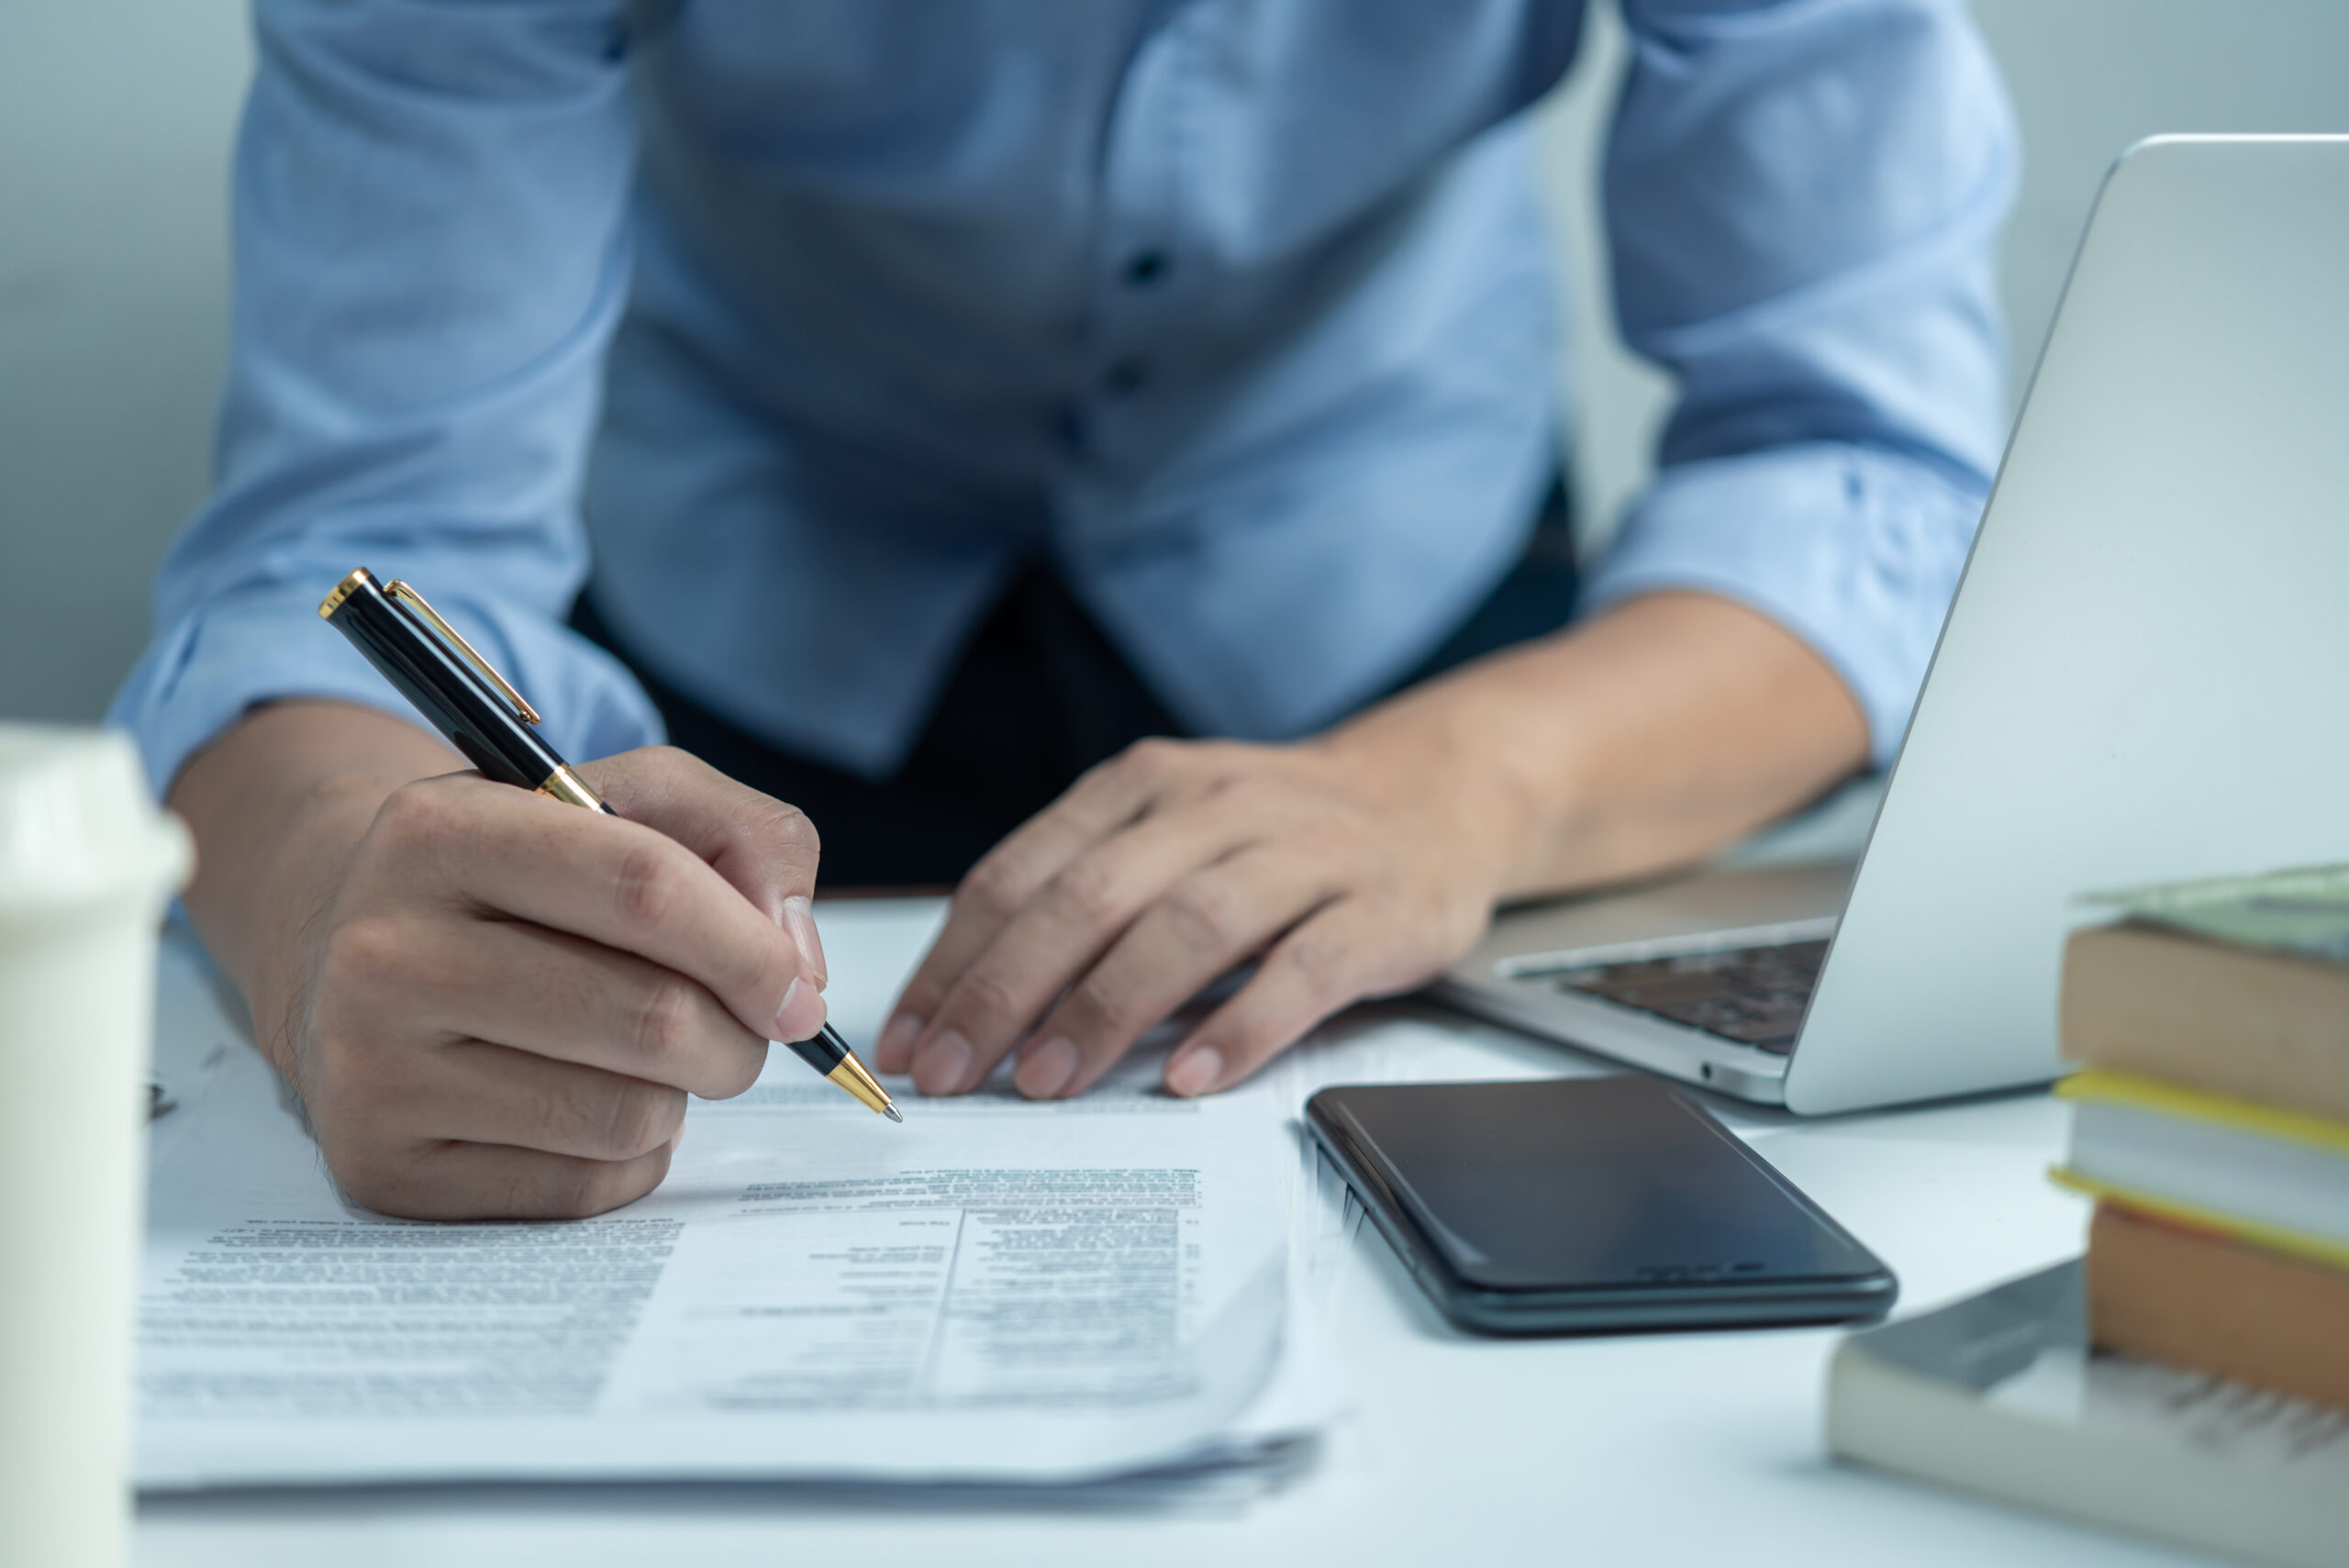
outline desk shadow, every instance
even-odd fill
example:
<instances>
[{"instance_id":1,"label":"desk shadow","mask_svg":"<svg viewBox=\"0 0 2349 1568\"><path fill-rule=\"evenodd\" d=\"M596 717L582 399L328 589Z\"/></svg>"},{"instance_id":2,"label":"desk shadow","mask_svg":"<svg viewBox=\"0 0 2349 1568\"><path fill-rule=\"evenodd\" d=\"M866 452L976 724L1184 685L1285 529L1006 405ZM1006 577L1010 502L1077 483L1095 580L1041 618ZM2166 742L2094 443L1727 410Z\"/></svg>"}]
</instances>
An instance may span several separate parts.
<instances>
[{"instance_id":1,"label":"desk shadow","mask_svg":"<svg viewBox=\"0 0 2349 1568\"><path fill-rule=\"evenodd\" d=\"M478 1515L593 1515L727 1517L747 1519L870 1515L952 1517L1059 1516L1230 1518L1292 1489L1319 1469L1324 1442L1318 1435L1269 1445L1256 1462L1174 1466L1139 1474L1074 1484L896 1484L877 1482L751 1481L406 1484L376 1485L258 1487L141 1495L137 1508L142 1521L225 1521L262 1515L273 1523Z\"/></svg>"},{"instance_id":2,"label":"desk shadow","mask_svg":"<svg viewBox=\"0 0 2349 1568\"><path fill-rule=\"evenodd\" d=\"M1985 1562L1992 1550L2018 1559L2040 1545L2050 1548L2045 1559L2079 1568L2110 1562L2113 1568L2150 1568L2156 1564L2207 1565L2218 1560L2168 1538L2131 1532L2125 1527L2076 1518L2010 1499L1978 1494L1856 1462L1835 1459L1821 1451L1797 1458L1782 1458L1762 1466L1762 1474L1770 1484L1810 1489L1812 1506L1853 1515L1865 1510L1886 1530L1955 1543L1961 1532L1975 1533ZM2044 1541L2017 1539L2029 1529L2045 1532Z\"/></svg>"}]
</instances>

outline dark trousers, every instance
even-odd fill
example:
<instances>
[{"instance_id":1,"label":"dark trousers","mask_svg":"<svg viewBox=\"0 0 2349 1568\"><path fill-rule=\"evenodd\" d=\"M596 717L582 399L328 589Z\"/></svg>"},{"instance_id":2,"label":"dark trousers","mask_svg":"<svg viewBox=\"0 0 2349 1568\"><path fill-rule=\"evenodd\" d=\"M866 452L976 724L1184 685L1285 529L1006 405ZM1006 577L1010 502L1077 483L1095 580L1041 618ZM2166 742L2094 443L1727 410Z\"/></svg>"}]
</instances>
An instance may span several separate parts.
<instances>
[{"instance_id":1,"label":"dark trousers","mask_svg":"<svg viewBox=\"0 0 2349 1568\"><path fill-rule=\"evenodd\" d=\"M953 884L996 841L1058 796L1081 773L1143 737L1187 735L1048 567L1030 565L1004 594L964 651L906 762L893 777L877 783L784 751L750 734L651 675L596 614L589 593L577 601L571 624L629 664L664 717L672 741L726 773L806 811L822 837L822 880L832 887L942 887ZM1528 549L1515 567L1431 656L1392 689L1398 690L1480 656L1560 629L1570 617L1577 578L1562 486L1554 490Z\"/></svg>"}]
</instances>

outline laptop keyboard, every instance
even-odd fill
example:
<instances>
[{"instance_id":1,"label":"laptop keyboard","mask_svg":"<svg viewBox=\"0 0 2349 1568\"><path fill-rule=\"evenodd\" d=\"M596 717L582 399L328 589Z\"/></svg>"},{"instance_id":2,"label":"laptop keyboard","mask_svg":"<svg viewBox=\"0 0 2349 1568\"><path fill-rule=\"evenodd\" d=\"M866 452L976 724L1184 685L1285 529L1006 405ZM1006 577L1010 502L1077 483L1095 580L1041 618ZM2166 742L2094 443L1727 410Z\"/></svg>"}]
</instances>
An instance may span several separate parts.
<instances>
[{"instance_id":1,"label":"laptop keyboard","mask_svg":"<svg viewBox=\"0 0 2349 1568\"><path fill-rule=\"evenodd\" d=\"M1824 939L1578 966L1546 975L1562 989L1594 996L1779 1055L1789 1054L1829 945Z\"/></svg>"}]
</instances>

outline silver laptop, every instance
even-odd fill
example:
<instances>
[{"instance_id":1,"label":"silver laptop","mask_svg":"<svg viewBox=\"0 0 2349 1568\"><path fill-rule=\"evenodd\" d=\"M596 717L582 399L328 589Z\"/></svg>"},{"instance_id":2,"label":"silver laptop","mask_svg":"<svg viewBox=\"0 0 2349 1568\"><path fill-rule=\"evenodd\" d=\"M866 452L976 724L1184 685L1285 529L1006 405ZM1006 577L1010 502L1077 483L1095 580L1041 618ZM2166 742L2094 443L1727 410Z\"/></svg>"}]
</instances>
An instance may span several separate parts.
<instances>
[{"instance_id":1,"label":"silver laptop","mask_svg":"<svg viewBox=\"0 0 2349 1568\"><path fill-rule=\"evenodd\" d=\"M2165 879L2349 860L2349 137L2176 137L2141 143L2113 168L2099 196L1907 735L1857 860L1718 869L1620 895L1508 913L1440 984L1445 999L1540 1033L1752 1100L1817 1114L2032 1084L2057 1073L2055 1012L2060 951L2080 892Z\"/></svg>"}]
</instances>

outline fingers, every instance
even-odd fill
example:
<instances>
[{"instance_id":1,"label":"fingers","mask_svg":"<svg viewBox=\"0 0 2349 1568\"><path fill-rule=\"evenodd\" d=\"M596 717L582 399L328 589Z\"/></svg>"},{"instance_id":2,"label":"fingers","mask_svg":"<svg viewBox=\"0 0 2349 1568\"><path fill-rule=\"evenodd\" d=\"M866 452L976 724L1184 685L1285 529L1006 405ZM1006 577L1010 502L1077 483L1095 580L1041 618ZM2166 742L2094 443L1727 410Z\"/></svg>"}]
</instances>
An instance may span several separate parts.
<instances>
[{"instance_id":1,"label":"fingers","mask_svg":"<svg viewBox=\"0 0 2349 1568\"><path fill-rule=\"evenodd\" d=\"M429 1079L411 1074L385 1084L376 1102L383 1114L429 1140L500 1145L607 1163L626 1163L668 1146L683 1128L688 1098L682 1089L477 1041L459 1041L439 1048L435 1071Z\"/></svg>"},{"instance_id":2,"label":"fingers","mask_svg":"<svg viewBox=\"0 0 2349 1568\"><path fill-rule=\"evenodd\" d=\"M745 1028L705 986L650 961L546 928L507 919L462 922L353 922L329 939L337 1022L355 1032L361 1016L397 1011L425 1037L487 1041L716 1099L739 1095L755 1081L769 1053L766 1037ZM552 1145L446 1129L445 1135Z\"/></svg>"},{"instance_id":3,"label":"fingers","mask_svg":"<svg viewBox=\"0 0 2349 1568\"><path fill-rule=\"evenodd\" d=\"M1170 887L1074 984L1037 1029L1015 1070L1015 1084L1030 1097L1046 1098L1081 1093L1126 1053L1137 1039L1217 977L1311 915L1331 894L1328 866L1275 847L1259 847L1189 874Z\"/></svg>"},{"instance_id":4,"label":"fingers","mask_svg":"<svg viewBox=\"0 0 2349 1568\"><path fill-rule=\"evenodd\" d=\"M400 790L377 817L387 878L406 877L418 892L497 912L639 955L702 984L748 1029L767 1039L796 1040L811 1035L823 1020L823 1004L790 936L685 845L647 825L579 811L484 781L457 777Z\"/></svg>"},{"instance_id":5,"label":"fingers","mask_svg":"<svg viewBox=\"0 0 2349 1568\"><path fill-rule=\"evenodd\" d=\"M1180 783L1182 747L1175 742L1144 741L1085 773L1067 793L1006 839L971 869L953 896L947 923L906 987L875 1044L875 1065L885 1072L906 1072L912 1065L917 1044L927 1044L945 1032L933 1025L948 995L971 965L1043 888L1082 854L1143 814Z\"/></svg>"},{"instance_id":6,"label":"fingers","mask_svg":"<svg viewBox=\"0 0 2349 1568\"><path fill-rule=\"evenodd\" d=\"M446 1141L406 1150L396 1157L352 1169L329 1157L344 1192L356 1201L376 1211L411 1218L450 1221L501 1219L578 1219L607 1212L649 1194L666 1174L673 1152L669 1144L626 1162L604 1162L493 1144Z\"/></svg>"},{"instance_id":7,"label":"fingers","mask_svg":"<svg viewBox=\"0 0 2349 1568\"><path fill-rule=\"evenodd\" d=\"M785 925L820 990L828 973L809 903L815 888L821 844L814 826L799 809L733 780L686 752L666 746L647 748L582 765L579 770L622 817L651 828L688 848L772 920Z\"/></svg>"},{"instance_id":8,"label":"fingers","mask_svg":"<svg viewBox=\"0 0 2349 1568\"><path fill-rule=\"evenodd\" d=\"M928 1036L912 1058L916 1084L925 1094L954 1094L977 1085L1061 994L1182 876L1231 849L1237 825L1208 813L1176 813L1142 822L1079 855L1039 890L956 979L932 1016Z\"/></svg>"},{"instance_id":9,"label":"fingers","mask_svg":"<svg viewBox=\"0 0 2349 1568\"><path fill-rule=\"evenodd\" d=\"M1453 791L1437 767L1423 797L1363 788L1359 770L1332 750L1163 743L1136 748L1090 776L988 856L958 890L946 927L907 988L875 1050L884 1071L910 1071L923 1093L952 1095L976 1087L1024 1036L1013 1082L1034 1098L1076 1094L1091 1084L1141 1037L1219 973L1270 949L1261 971L1185 1041L1165 1069L1168 1088L1187 1095L1235 1084L1331 1012L1373 991L1413 985L1473 941L1492 904L1493 866L1462 849Z\"/></svg>"},{"instance_id":10,"label":"fingers","mask_svg":"<svg viewBox=\"0 0 2349 1568\"><path fill-rule=\"evenodd\" d=\"M1408 986L1416 980L1390 979L1382 973L1390 962L1379 921L1364 900L1350 900L1330 904L1297 926L1267 952L1252 980L1215 1011L1170 1055L1163 1075L1168 1092L1186 1098L1225 1089L1247 1078L1322 1019L1364 995Z\"/></svg>"}]
</instances>

